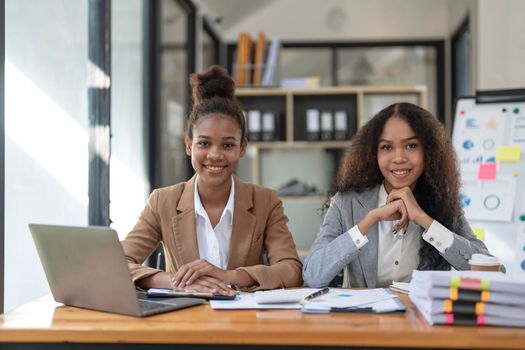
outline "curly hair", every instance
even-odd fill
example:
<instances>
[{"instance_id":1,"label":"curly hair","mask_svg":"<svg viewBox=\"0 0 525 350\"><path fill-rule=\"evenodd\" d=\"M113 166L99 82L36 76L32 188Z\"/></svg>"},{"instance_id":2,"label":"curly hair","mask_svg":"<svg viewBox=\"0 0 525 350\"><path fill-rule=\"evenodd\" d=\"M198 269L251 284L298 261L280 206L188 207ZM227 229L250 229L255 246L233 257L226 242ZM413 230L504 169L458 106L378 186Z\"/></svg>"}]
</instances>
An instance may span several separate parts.
<instances>
[{"instance_id":1,"label":"curly hair","mask_svg":"<svg viewBox=\"0 0 525 350\"><path fill-rule=\"evenodd\" d=\"M414 195L421 208L429 215L453 232L462 232L459 228L459 220L462 214L459 196L460 190L460 179L456 155L451 140L440 121L429 112L422 108L410 103L395 103L382 110L363 126L352 139L349 147L340 164L331 193L353 190L359 192L381 184L384 180L377 161L378 142L386 121L393 117L403 118L410 126L422 144L425 152L423 173L417 181L414 191ZM439 253L435 248L423 240L422 246L419 252L420 260L418 269L422 270L437 269L450 269L450 265Z\"/></svg>"},{"instance_id":2,"label":"curly hair","mask_svg":"<svg viewBox=\"0 0 525 350\"><path fill-rule=\"evenodd\" d=\"M190 75L190 84L192 88L192 92L193 106L187 123L186 132L186 136L193 139L193 129L200 118L213 114L221 114L233 118L239 125L241 132L241 140L245 140L246 136L246 123L241 104L235 96L235 84L232 78L230 77L225 69L217 65L212 65L205 71L201 73L195 73Z\"/></svg>"}]
</instances>

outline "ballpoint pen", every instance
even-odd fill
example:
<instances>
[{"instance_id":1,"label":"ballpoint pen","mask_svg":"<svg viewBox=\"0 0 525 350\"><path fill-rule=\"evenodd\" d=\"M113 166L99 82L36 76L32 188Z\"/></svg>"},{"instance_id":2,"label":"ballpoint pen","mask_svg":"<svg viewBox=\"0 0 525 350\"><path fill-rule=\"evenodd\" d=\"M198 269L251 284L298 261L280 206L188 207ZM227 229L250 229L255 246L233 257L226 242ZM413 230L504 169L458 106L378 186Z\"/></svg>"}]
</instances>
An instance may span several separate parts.
<instances>
[{"instance_id":1,"label":"ballpoint pen","mask_svg":"<svg viewBox=\"0 0 525 350\"><path fill-rule=\"evenodd\" d=\"M304 300L308 301L315 298L325 294L329 292L329 287L326 287L319 290L305 297Z\"/></svg>"}]
</instances>

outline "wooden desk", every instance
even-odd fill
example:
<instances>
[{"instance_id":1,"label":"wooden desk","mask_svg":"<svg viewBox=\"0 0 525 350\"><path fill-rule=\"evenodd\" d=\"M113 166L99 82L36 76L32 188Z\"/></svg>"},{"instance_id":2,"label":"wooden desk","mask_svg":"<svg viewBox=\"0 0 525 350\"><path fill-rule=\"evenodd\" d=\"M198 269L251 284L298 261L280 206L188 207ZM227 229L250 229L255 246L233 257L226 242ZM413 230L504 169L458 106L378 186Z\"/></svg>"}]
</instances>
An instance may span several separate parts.
<instances>
[{"instance_id":1,"label":"wooden desk","mask_svg":"<svg viewBox=\"0 0 525 350\"><path fill-rule=\"evenodd\" d=\"M264 348L273 345L281 349L290 346L310 346L314 348L332 346L398 348L420 348L493 349L525 349L525 328L429 326L422 318L406 296L401 295L400 299L408 306L405 314L303 314L297 310L242 310L236 311L214 310L207 304L156 316L137 318L69 307L54 303L49 296L19 307L12 311L0 316L0 348L35 348L35 342L40 343L36 349L54 349L58 347L76 349L99 348L130 348L130 344L140 344L130 349L151 348L155 346L162 349L172 348L188 348L190 343L204 345L189 348L198 349L211 346L216 349L249 347L258 344Z\"/></svg>"}]
</instances>

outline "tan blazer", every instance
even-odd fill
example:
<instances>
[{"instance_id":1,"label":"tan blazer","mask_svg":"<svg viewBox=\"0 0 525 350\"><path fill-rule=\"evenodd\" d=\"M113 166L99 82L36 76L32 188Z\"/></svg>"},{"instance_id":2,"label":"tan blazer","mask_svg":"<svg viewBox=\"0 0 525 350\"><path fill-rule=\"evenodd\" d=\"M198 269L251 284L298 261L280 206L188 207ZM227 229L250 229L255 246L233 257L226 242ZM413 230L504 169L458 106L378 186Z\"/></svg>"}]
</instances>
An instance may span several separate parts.
<instances>
[{"instance_id":1,"label":"tan blazer","mask_svg":"<svg viewBox=\"0 0 525 350\"><path fill-rule=\"evenodd\" d=\"M243 269L259 284L252 289L266 289L301 286L302 282L301 274L302 264L298 257L295 245L287 226L288 219L284 214L281 202L272 190L251 184L243 183L235 176L235 187L234 210L228 269ZM166 260L166 272L175 273L180 266L200 258L196 233L196 222L194 202L194 188L196 175L188 181L153 191L135 226L122 243L133 281L156 274L159 270L141 265L157 246L159 242L163 242ZM263 255L265 251L270 266L263 265Z\"/></svg>"}]
</instances>

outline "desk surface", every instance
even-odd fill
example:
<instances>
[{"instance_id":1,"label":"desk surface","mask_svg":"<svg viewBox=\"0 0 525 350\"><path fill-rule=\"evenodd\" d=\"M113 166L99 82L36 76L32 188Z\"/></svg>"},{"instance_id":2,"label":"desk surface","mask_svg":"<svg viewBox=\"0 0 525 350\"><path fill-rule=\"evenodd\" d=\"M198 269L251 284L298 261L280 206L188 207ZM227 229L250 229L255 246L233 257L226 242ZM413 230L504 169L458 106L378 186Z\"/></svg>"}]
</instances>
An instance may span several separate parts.
<instances>
[{"instance_id":1,"label":"desk surface","mask_svg":"<svg viewBox=\"0 0 525 350\"><path fill-rule=\"evenodd\" d=\"M303 314L298 310L213 310L207 303L191 308L145 318L137 318L75 308L55 303L50 296L28 303L0 316L0 343L30 342L51 343L113 343L184 344L264 345L341 346L490 349L525 349L525 329L518 328L450 326L429 326L404 294L400 298L407 307L407 312L403 314Z\"/></svg>"}]
</instances>

